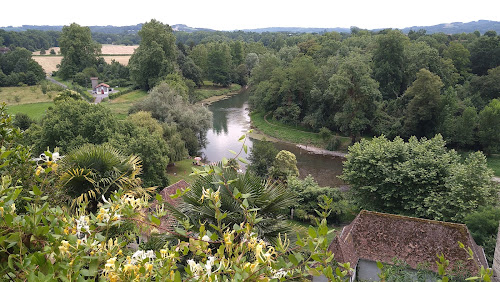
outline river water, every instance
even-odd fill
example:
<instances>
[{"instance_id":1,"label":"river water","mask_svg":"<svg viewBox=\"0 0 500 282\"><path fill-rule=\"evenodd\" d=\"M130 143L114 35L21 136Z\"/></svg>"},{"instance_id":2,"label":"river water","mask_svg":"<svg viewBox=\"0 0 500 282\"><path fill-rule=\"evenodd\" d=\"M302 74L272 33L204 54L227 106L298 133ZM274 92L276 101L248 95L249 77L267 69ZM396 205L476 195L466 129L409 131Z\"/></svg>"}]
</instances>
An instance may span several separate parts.
<instances>
[{"instance_id":1,"label":"river water","mask_svg":"<svg viewBox=\"0 0 500 282\"><path fill-rule=\"evenodd\" d=\"M250 121L248 100L249 98L249 91L244 91L243 93L231 96L230 98L212 103L209 107L213 114L213 127L207 133L207 138L208 142L206 148L201 151L206 162L213 162L220 161L223 157L230 158L235 157L229 150L240 153L240 157L247 159L248 155L242 150L242 143L237 140L250 129ZM295 154L301 178L311 174L318 183L322 186L338 187L344 184L337 176L342 173L342 158L336 157L310 154L306 151L299 148L292 144L278 142L273 143L278 150L287 150ZM244 142L248 147L248 154L251 150L252 144L260 141L249 138Z\"/></svg>"}]
</instances>

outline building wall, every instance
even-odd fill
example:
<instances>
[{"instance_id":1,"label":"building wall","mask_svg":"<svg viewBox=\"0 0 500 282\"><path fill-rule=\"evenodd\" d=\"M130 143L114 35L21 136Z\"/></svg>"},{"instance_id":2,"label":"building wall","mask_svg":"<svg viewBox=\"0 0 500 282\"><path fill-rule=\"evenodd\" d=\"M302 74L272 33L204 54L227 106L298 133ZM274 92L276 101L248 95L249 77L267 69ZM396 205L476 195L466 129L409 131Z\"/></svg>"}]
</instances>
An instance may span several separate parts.
<instances>
[{"instance_id":1,"label":"building wall","mask_svg":"<svg viewBox=\"0 0 500 282\"><path fill-rule=\"evenodd\" d=\"M378 275L381 273L380 269L378 268L376 262L362 259L359 259L356 268L356 280L359 281L380 281L380 279Z\"/></svg>"},{"instance_id":2,"label":"building wall","mask_svg":"<svg viewBox=\"0 0 500 282\"><path fill-rule=\"evenodd\" d=\"M493 270L493 277L492 281L496 282L500 282L500 228L499 228L497 236L497 240L495 250L493 264L492 268Z\"/></svg>"}]
</instances>

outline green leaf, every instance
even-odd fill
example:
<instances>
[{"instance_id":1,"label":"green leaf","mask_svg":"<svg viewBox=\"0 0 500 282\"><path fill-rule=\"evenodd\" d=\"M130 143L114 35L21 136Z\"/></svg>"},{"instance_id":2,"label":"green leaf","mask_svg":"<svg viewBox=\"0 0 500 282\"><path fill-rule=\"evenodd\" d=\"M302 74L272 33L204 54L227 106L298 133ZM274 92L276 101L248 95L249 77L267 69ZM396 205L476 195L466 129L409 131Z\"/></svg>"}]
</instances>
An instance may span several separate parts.
<instances>
[{"instance_id":1,"label":"green leaf","mask_svg":"<svg viewBox=\"0 0 500 282\"><path fill-rule=\"evenodd\" d=\"M156 198L157 201L161 203L162 201L163 203L163 199L161 195L160 194L156 194L155 198Z\"/></svg>"},{"instance_id":2,"label":"green leaf","mask_svg":"<svg viewBox=\"0 0 500 282\"><path fill-rule=\"evenodd\" d=\"M245 158L239 157L238 156L238 160L243 163L246 164L248 164L247 160L243 159Z\"/></svg>"},{"instance_id":3,"label":"green leaf","mask_svg":"<svg viewBox=\"0 0 500 282\"><path fill-rule=\"evenodd\" d=\"M243 147L245 153L248 154L248 149L247 145L244 144Z\"/></svg>"},{"instance_id":4,"label":"green leaf","mask_svg":"<svg viewBox=\"0 0 500 282\"><path fill-rule=\"evenodd\" d=\"M180 282L182 281L181 274L179 271L176 271L174 277L174 282Z\"/></svg>"},{"instance_id":5,"label":"green leaf","mask_svg":"<svg viewBox=\"0 0 500 282\"><path fill-rule=\"evenodd\" d=\"M231 150L229 150L229 152L235 155L237 155L237 153L235 151Z\"/></svg>"},{"instance_id":6,"label":"green leaf","mask_svg":"<svg viewBox=\"0 0 500 282\"><path fill-rule=\"evenodd\" d=\"M14 259L16 255L14 254L10 254L8 258L8 265L10 269L14 269Z\"/></svg>"},{"instance_id":7,"label":"green leaf","mask_svg":"<svg viewBox=\"0 0 500 282\"><path fill-rule=\"evenodd\" d=\"M317 238L317 234L315 228L314 228L310 226L308 229L308 233L311 238Z\"/></svg>"},{"instance_id":8,"label":"green leaf","mask_svg":"<svg viewBox=\"0 0 500 282\"><path fill-rule=\"evenodd\" d=\"M238 141L243 141L241 140L245 139L245 135L242 135L239 139Z\"/></svg>"},{"instance_id":9,"label":"green leaf","mask_svg":"<svg viewBox=\"0 0 500 282\"><path fill-rule=\"evenodd\" d=\"M9 156L12 152L11 150L3 152L0 156L0 159L3 159Z\"/></svg>"},{"instance_id":10,"label":"green leaf","mask_svg":"<svg viewBox=\"0 0 500 282\"><path fill-rule=\"evenodd\" d=\"M289 257L290 262L292 262L296 267L299 263L294 254L289 254L288 259Z\"/></svg>"}]
</instances>

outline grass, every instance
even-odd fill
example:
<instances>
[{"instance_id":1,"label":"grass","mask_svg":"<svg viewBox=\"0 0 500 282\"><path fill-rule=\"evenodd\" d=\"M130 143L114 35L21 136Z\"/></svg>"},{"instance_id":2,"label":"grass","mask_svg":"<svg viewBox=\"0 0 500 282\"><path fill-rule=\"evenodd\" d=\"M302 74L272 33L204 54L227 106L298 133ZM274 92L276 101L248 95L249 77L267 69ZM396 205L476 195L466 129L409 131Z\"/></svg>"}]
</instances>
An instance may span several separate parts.
<instances>
[{"instance_id":1,"label":"grass","mask_svg":"<svg viewBox=\"0 0 500 282\"><path fill-rule=\"evenodd\" d=\"M207 81L205 81L203 86L199 89L196 89L194 95L194 102L197 102L211 97L218 96L227 95L227 94L239 91L241 88L241 86L237 84L232 84L231 86L227 87L216 86L212 83Z\"/></svg>"},{"instance_id":2,"label":"grass","mask_svg":"<svg viewBox=\"0 0 500 282\"><path fill-rule=\"evenodd\" d=\"M264 117L264 113L260 112L252 112L251 115L252 124L260 131L265 134L281 140L298 144L303 144L312 145L321 148L325 148L326 144L320 137L318 133L307 131L303 128L298 126L294 126L283 124L278 121L267 118L267 123ZM346 148L350 143L350 138L346 137L341 137L342 144L340 148Z\"/></svg>"},{"instance_id":3,"label":"grass","mask_svg":"<svg viewBox=\"0 0 500 282\"><path fill-rule=\"evenodd\" d=\"M116 114L119 119L124 119L127 117L129 110L135 102L139 101L143 99L147 96L147 92L143 90L136 90L118 97L116 99L110 100L107 102L100 103L109 108L113 114Z\"/></svg>"},{"instance_id":4,"label":"grass","mask_svg":"<svg viewBox=\"0 0 500 282\"><path fill-rule=\"evenodd\" d=\"M487 158L487 163L489 168L490 168L494 171L494 175L498 177L500 177L500 155L496 154L498 155L492 155Z\"/></svg>"},{"instance_id":5,"label":"grass","mask_svg":"<svg viewBox=\"0 0 500 282\"><path fill-rule=\"evenodd\" d=\"M48 102L52 100L52 95L43 94L41 90L41 85L36 85L34 86L29 86L7 87L0 87L0 103L4 102L9 106L13 105L28 104L44 102Z\"/></svg>"},{"instance_id":6,"label":"grass","mask_svg":"<svg viewBox=\"0 0 500 282\"><path fill-rule=\"evenodd\" d=\"M22 113L26 114L32 118L36 120L39 120L44 115L46 111L49 107L54 105L54 103L52 102L40 102L42 103L37 103L25 104L9 106L7 107L7 111L9 114L13 114Z\"/></svg>"},{"instance_id":7,"label":"grass","mask_svg":"<svg viewBox=\"0 0 500 282\"><path fill-rule=\"evenodd\" d=\"M167 172L170 185L171 184L175 183L178 181L183 179L187 182L192 184L195 180L195 176L189 176L192 172L192 168L199 168L199 166L196 166L191 163L193 163L193 159L186 159L181 161L175 162L175 166L170 166L167 168Z\"/></svg>"}]
</instances>

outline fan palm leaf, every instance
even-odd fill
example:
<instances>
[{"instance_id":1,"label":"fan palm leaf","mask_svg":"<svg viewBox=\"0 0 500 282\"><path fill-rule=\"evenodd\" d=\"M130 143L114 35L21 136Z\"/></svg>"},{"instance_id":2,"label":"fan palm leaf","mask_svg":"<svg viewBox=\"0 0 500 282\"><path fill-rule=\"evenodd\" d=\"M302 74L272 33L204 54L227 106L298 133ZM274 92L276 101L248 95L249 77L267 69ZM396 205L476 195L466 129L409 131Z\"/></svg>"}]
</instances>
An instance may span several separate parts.
<instances>
[{"instance_id":1,"label":"fan palm leaf","mask_svg":"<svg viewBox=\"0 0 500 282\"><path fill-rule=\"evenodd\" d=\"M73 205L78 204L84 201L90 201L117 189L122 189L133 196L147 195L147 191L152 190L151 188L145 189L141 187L141 181L137 176L142 172L142 167L140 158L136 156L125 156L118 150L106 144L100 145L87 144L72 151L61 159L60 163L62 172L59 179L61 186L68 195L73 198Z\"/></svg>"},{"instance_id":2,"label":"fan palm leaf","mask_svg":"<svg viewBox=\"0 0 500 282\"><path fill-rule=\"evenodd\" d=\"M222 168L223 174L213 174L205 176L199 176L186 193L182 196L183 202L177 207L166 204L166 208L179 220L184 220L188 217L191 224L198 228L200 223L204 223L217 225L214 208L210 206L207 200L202 200L203 189L210 189L214 191L220 190L221 211L227 215L221 222L226 226L232 227L235 224L239 224L245 221L245 216L244 211L241 207L241 199L235 199L234 194L235 188L244 195L249 204L249 209L258 209L258 215L263 219L254 225L258 231L259 236L269 242L275 243L279 233L291 232L292 231L285 219L285 213L289 206L293 204L295 200L295 194L291 192L282 184L263 180L259 177L249 173L237 174L234 170ZM229 184L224 185L219 183L228 183L228 180L234 180Z\"/></svg>"}]
</instances>

